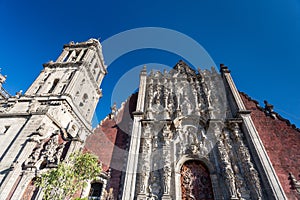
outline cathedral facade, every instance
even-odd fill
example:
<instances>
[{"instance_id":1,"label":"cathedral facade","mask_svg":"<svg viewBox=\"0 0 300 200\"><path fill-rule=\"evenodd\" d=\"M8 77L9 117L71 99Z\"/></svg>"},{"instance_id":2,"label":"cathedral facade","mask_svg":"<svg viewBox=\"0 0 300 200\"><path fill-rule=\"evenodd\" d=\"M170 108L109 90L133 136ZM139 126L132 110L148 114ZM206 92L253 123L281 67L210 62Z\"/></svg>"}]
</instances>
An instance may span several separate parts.
<instances>
[{"instance_id":1,"label":"cathedral facade","mask_svg":"<svg viewBox=\"0 0 300 200\"><path fill-rule=\"evenodd\" d=\"M11 97L1 86L0 115L0 157L0 199L42 199L43 189L35 187L33 183L36 176L56 166L75 151L88 151L96 154L103 165L103 171L97 180L89 180L87 187L78 192L77 197L93 199L149 200L153 199L176 200L267 199L299 199L300 183L295 176L299 175L300 154L297 149L300 139L299 130L273 111L273 107L266 102L264 108L245 94L238 91L226 65L220 65L220 73L213 68L209 70L194 69L181 60L169 71L147 71L146 67L140 72L140 85L137 93L130 96L119 110L114 105L110 114L92 131L91 122L98 101L102 94L99 87L107 71L105 66L100 43L95 38L81 43L72 43L65 45L63 51L56 61L44 64L44 68L25 94L18 93ZM284 145L289 145L289 150L285 149ZM0 77L2 83L6 77Z\"/></svg>"}]
</instances>

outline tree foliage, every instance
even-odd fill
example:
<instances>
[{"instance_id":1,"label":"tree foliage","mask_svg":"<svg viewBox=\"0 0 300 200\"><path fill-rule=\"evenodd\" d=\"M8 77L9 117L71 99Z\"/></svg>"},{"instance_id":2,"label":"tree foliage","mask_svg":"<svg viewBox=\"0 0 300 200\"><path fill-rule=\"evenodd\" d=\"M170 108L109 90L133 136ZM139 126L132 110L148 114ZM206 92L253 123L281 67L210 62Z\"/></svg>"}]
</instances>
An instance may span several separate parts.
<instances>
[{"instance_id":1,"label":"tree foliage","mask_svg":"<svg viewBox=\"0 0 300 200\"><path fill-rule=\"evenodd\" d=\"M42 174L41 176L37 177L35 184L40 187L43 188L44 194L43 198L46 200L62 200L66 198L71 197L78 191L86 185L86 181L95 179L99 175L101 171L101 166L99 165L97 156L90 153L81 153L77 152L72 154L69 158L67 162L61 162L58 167L48 171Z\"/></svg>"}]
</instances>

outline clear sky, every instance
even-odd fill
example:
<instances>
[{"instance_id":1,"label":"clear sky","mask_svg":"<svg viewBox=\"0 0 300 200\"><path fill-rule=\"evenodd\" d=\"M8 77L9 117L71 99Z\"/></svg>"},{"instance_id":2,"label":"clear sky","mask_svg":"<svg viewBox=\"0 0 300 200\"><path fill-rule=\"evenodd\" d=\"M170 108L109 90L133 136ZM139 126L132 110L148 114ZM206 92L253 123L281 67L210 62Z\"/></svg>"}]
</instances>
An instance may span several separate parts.
<instances>
[{"instance_id":1,"label":"clear sky","mask_svg":"<svg viewBox=\"0 0 300 200\"><path fill-rule=\"evenodd\" d=\"M72 41L79 42L94 37L104 41L114 35L127 30L142 27L161 27L174 30L184 34L195 40L205 48L219 68L219 63L225 63L230 69L234 80L239 90L244 92L262 104L265 99L274 105L276 111L300 127L300 103L299 80L300 66L299 61L300 55L300 0L263 0L242 1L234 0L190 0L184 1L172 0L106 1L77 1L47 0L31 1L0 0L0 40L1 44L0 65L3 74L9 76L4 86L12 95L21 89L26 90L42 69L42 64L51 60L55 60L60 53L63 45ZM141 49L129 53L120 57L107 68L109 73L103 82L103 97L99 103L96 115L99 121L110 112L112 100L111 94L114 87L123 74L134 67L148 63L158 63L172 67L181 57L172 53L160 50L146 49ZM179 41L178 45L182 45Z\"/></svg>"}]
</instances>

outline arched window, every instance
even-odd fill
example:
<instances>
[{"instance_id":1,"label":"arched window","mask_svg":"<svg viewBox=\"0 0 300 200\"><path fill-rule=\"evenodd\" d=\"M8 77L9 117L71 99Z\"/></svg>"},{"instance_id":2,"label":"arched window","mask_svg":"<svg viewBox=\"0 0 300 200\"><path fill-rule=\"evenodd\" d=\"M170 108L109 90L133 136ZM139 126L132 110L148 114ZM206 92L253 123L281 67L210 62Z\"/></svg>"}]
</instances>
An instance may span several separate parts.
<instances>
[{"instance_id":1,"label":"arched window","mask_svg":"<svg viewBox=\"0 0 300 200\"><path fill-rule=\"evenodd\" d=\"M209 172L206 166L200 161L192 160L188 160L190 161L185 162L181 168L181 184L182 200L191 200L189 199L198 200L212 200L214 199L212 186Z\"/></svg>"},{"instance_id":2,"label":"arched window","mask_svg":"<svg viewBox=\"0 0 300 200\"><path fill-rule=\"evenodd\" d=\"M103 186L103 184L99 182L95 182L91 183L91 188L90 190L88 199L91 200L99 200L101 199L101 195Z\"/></svg>"}]
</instances>

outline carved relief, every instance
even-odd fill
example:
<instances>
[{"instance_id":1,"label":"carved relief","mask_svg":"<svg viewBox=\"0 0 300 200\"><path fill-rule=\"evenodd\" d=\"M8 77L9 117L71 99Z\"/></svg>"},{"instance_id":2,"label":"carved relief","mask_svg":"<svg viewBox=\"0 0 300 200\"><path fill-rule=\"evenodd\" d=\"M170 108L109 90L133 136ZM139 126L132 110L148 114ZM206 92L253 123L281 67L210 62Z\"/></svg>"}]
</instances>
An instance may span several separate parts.
<instances>
[{"instance_id":1,"label":"carved relief","mask_svg":"<svg viewBox=\"0 0 300 200\"><path fill-rule=\"evenodd\" d=\"M16 102L7 102L3 104L0 106L0 113L10 112L8 111L11 109L12 109L15 103Z\"/></svg>"},{"instance_id":2,"label":"carved relief","mask_svg":"<svg viewBox=\"0 0 300 200\"><path fill-rule=\"evenodd\" d=\"M58 134L56 134L47 142L44 149L41 154L44 160L48 164L45 166L50 167L56 166L58 165L60 161L60 157L61 157L64 146L64 144L60 144L59 146L58 139Z\"/></svg>"},{"instance_id":3,"label":"carved relief","mask_svg":"<svg viewBox=\"0 0 300 200\"><path fill-rule=\"evenodd\" d=\"M218 149L221 163L223 178L224 176L226 186L230 196L230 198L237 198L237 195L235 183L235 178L234 174L229 157L225 146L223 141L225 136L226 135L222 134L218 143Z\"/></svg>"},{"instance_id":4,"label":"carved relief","mask_svg":"<svg viewBox=\"0 0 300 200\"><path fill-rule=\"evenodd\" d=\"M158 197L162 196L162 189L161 182L162 184L161 176L159 170L155 170L150 173L151 174L150 177L150 185L149 185L151 189L152 192L151 193ZM155 169L158 167L154 166L154 170Z\"/></svg>"},{"instance_id":5,"label":"carved relief","mask_svg":"<svg viewBox=\"0 0 300 200\"><path fill-rule=\"evenodd\" d=\"M46 129L46 125L47 124L43 123L36 129L36 131L31 134L28 139L30 141L36 142L36 143L40 144L42 140L43 140L50 137L53 133L49 130L48 129L47 127Z\"/></svg>"},{"instance_id":6,"label":"carved relief","mask_svg":"<svg viewBox=\"0 0 300 200\"><path fill-rule=\"evenodd\" d=\"M37 110L40 105L40 103L35 99L33 99L29 106L28 112L32 113L37 111Z\"/></svg>"},{"instance_id":7,"label":"carved relief","mask_svg":"<svg viewBox=\"0 0 300 200\"><path fill-rule=\"evenodd\" d=\"M217 137L220 133L224 126L223 122L214 126L208 119L224 119L226 113L230 115L228 109L227 100L223 98L222 78L213 68L211 72L207 70L201 71L198 74L184 63L179 63L172 71L162 73L158 72L151 72L147 79L146 89L145 114L142 123L142 135L139 160L139 167L140 173L137 178L139 185L137 192L140 198L147 199L175 198L178 191L174 185L173 181L176 177L173 163L185 157L201 159L205 159L213 165L219 173L215 174L214 189L216 192L216 196L226 199L248 199L252 198L259 199L263 198L258 174L251 160L251 156L247 147L243 142L241 132L238 127L230 126L225 128L220 138ZM194 161L193 163L184 165L181 170L181 186L183 194L183 199L213 199L212 186L209 173L205 167L200 162ZM216 148L214 148L215 142L212 138L218 140ZM213 132L206 132L209 130Z\"/></svg>"},{"instance_id":8,"label":"carved relief","mask_svg":"<svg viewBox=\"0 0 300 200\"><path fill-rule=\"evenodd\" d=\"M251 196L255 197L257 199L262 199L262 192L260 183L260 179L257 171L255 168L253 162L252 164L251 157L249 151L247 147L244 143L243 140L243 136L238 124L238 122L233 122L229 124L232 131L232 135L234 143L237 149L237 156L239 159L241 163L242 169L243 167L244 176L251 193Z\"/></svg>"},{"instance_id":9,"label":"carved relief","mask_svg":"<svg viewBox=\"0 0 300 200\"><path fill-rule=\"evenodd\" d=\"M61 157L65 146L64 143L60 144L59 143L59 131L55 131L50 138L50 139L42 144L41 140L38 140L39 142L35 149L33 151L31 155L25 160L24 165L25 168L30 168L34 167L38 169L40 168L49 167L53 167L57 166L60 162ZM42 127L38 129L39 131L43 130L43 126L39 126ZM37 140L32 140L35 141Z\"/></svg>"}]
</instances>

